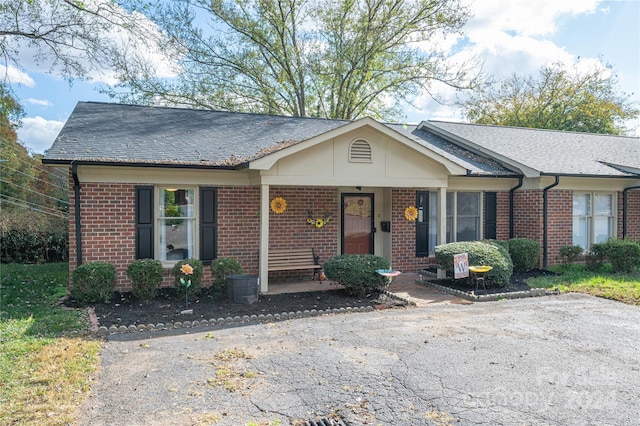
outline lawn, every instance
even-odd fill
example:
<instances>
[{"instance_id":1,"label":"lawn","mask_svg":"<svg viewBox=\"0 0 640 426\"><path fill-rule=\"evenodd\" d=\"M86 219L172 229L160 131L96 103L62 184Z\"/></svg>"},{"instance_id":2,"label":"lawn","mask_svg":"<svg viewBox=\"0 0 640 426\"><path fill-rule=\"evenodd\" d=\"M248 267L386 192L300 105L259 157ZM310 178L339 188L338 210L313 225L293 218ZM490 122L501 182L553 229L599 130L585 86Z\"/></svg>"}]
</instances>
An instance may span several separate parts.
<instances>
[{"instance_id":1,"label":"lawn","mask_svg":"<svg viewBox=\"0 0 640 426\"><path fill-rule=\"evenodd\" d=\"M30 265L0 264L0 407L0 424L28 425L59 425L73 423L77 407L84 401L88 392L92 373L97 367L100 342L94 339L83 337L78 332L88 327L88 318L84 310L68 310L58 306L57 301L65 294L68 276L68 263Z\"/></svg>"},{"instance_id":2,"label":"lawn","mask_svg":"<svg viewBox=\"0 0 640 426\"><path fill-rule=\"evenodd\" d=\"M579 292L640 306L640 269L627 274L613 273L609 264L600 272L588 272L583 265L572 265L568 267L555 267L551 268L562 275L554 276L544 276L527 279L527 283L532 287L542 287L552 289L558 288L560 292Z\"/></svg>"}]
</instances>

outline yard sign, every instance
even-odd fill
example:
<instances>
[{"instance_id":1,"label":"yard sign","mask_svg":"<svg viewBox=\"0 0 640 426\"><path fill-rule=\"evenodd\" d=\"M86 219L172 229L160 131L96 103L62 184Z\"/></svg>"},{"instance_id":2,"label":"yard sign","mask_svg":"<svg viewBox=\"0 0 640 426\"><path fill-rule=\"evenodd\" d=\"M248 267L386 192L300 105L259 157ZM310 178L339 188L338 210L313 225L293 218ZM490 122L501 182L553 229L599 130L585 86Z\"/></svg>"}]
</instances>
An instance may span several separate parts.
<instances>
[{"instance_id":1,"label":"yard sign","mask_svg":"<svg viewBox=\"0 0 640 426\"><path fill-rule=\"evenodd\" d=\"M466 253L459 254L454 254L454 279L458 279L468 277L469 273L468 254Z\"/></svg>"}]
</instances>

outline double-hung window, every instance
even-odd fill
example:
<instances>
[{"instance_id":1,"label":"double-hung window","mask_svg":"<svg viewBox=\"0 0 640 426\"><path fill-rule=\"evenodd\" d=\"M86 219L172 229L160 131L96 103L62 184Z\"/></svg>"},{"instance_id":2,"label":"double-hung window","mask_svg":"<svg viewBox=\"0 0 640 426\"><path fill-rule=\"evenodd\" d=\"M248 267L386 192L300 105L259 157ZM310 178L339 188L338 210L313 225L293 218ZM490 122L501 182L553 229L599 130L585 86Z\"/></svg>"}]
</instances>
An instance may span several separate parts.
<instances>
[{"instance_id":1,"label":"double-hung window","mask_svg":"<svg viewBox=\"0 0 640 426\"><path fill-rule=\"evenodd\" d=\"M575 192L573 198L573 244L581 246L585 250L589 249L593 243L605 242L610 238L614 236L614 195L610 193L587 193Z\"/></svg>"},{"instance_id":2,"label":"double-hung window","mask_svg":"<svg viewBox=\"0 0 640 426\"><path fill-rule=\"evenodd\" d=\"M136 191L136 258L154 258L170 264L188 258L198 258L206 264L216 257L217 241L217 193L215 188L203 187L198 188L174 186L137 186Z\"/></svg>"},{"instance_id":3,"label":"double-hung window","mask_svg":"<svg viewBox=\"0 0 640 426\"><path fill-rule=\"evenodd\" d=\"M194 257L196 237L195 232L195 190L191 188L173 188L159 187L158 192L159 207L156 212L158 229L158 245L157 258L162 261L176 261Z\"/></svg>"},{"instance_id":4,"label":"double-hung window","mask_svg":"<svg viewBox=\"0 0 640 426\"><path fill-rule=\"evenodd\" d=\"M480 192L447 192L447 201L446 212L447 216L446 223L446 234L447 242L473 241L480 240L481 236L481 201Z\"/></svg>"}]
</instances>

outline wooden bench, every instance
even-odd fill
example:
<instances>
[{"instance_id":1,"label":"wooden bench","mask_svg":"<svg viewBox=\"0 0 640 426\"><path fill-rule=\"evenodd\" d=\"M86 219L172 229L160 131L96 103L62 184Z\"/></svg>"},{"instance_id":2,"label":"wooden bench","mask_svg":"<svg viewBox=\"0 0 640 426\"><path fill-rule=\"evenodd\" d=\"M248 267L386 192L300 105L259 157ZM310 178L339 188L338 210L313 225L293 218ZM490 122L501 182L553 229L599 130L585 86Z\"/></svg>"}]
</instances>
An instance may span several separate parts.
<instances>
[{"instance_id":1,"label":"wooden bench","mask_svg":"<svg viewBox=\"0 0 640 426\"><path fill-rule=\"evenodd\" d=\"M296 270L307 269L313 269L313 280L321 267L319 263L319 259L312 248L308 248L306 249L273 249L269 250L268 263L268 271Z\"/></svg>"}]
</instances>

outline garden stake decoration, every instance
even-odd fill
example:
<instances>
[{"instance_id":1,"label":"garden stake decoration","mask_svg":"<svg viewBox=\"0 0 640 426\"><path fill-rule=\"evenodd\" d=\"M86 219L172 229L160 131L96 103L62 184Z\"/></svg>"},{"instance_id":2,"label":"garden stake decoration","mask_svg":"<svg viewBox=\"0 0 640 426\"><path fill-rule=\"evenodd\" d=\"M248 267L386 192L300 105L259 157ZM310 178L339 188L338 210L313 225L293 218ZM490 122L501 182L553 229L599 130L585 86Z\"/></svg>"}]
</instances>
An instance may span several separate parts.
<instances>
[{"instance_id":1,"label":"garden stake decoration","mask_svg":"<svg viewBox=\"0 0 640 426\"><path fill-rule=\"evenodd\" d=\"M185 287L185 309L188 309L188 290L191 285L191 279L189 278L181 277L180 280L181 285ZM180 270L185 276L190 277L194 272L194 268L188 263L181 266Z\"/></svg>"}]
</instances>

